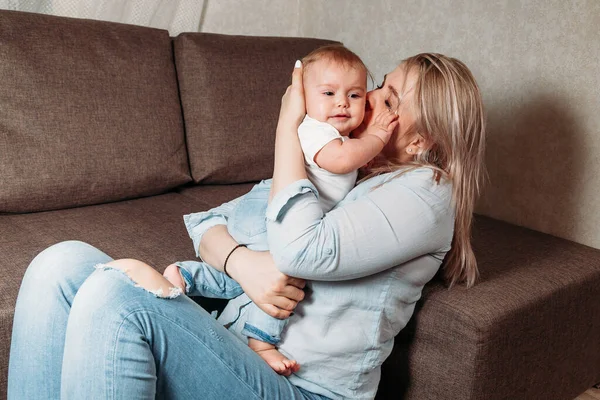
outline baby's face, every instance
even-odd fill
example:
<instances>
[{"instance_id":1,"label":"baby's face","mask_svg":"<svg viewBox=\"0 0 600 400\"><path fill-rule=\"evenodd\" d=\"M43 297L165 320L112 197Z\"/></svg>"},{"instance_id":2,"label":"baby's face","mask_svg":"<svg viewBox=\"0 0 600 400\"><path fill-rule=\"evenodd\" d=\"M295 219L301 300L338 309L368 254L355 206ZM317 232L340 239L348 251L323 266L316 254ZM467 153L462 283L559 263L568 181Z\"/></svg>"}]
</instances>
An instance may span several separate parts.
<instances>
[{"instance_id":1,"label":"baby's face","mask_svg":"<svg viewBox=\"0 0 600 400\"><path fill-rule=\"evenodd\" d=\"M304 85L307 113L310 117L322 122L328 123L337 129L341 135L346 136L354 129L360 125L364 118L366 95L366 72L356 68L352 68L327 60L318 60L309 66L304 76Z\"/></svg>"}]
</instances>

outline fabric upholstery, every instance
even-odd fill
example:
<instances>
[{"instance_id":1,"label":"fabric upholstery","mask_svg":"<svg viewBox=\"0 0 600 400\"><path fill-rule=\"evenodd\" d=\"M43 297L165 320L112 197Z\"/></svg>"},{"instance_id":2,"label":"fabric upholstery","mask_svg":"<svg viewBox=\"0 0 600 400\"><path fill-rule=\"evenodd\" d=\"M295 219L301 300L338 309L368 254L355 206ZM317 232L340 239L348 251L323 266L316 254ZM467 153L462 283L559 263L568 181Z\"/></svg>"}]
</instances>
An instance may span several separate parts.
<instances>
[{"instance_id":1,"label":"fabric upholstery","mask_svg":"<svg viewBox=\"0 0 600 400\"><path fill-rule=\"evenodd\" d=\"M0 173L0 212L30 212L93 204L161 193L190 180L170 37L167 31L105 22L64 18L0 10Z\"/></svg>"},{"instance_id":2,"label":"fabric upholstery","mask_svg":"<svg viewBox=\"0 0 600 400\"><path fill-rule=\"evenodd\" d=\"M253 183L244 183L246 184L224 185L201 185L184 187L179 189L178 191L181 195L204 202L217 205L227 202L249 192L255 184Z\"/></svg>"},{"instance_id":3,"label":"fabric upholstery","mask_svg":"<svg viewBox=\"0 0 600 400\"><path fill-rule=\"evenodd\" d=\"M191 170L194 181L206 183L237 183L255 181L272 176L275 129L282 95L291 81L291 74L295 61L319 46L333 42L324 40L300 38L256 37L234 36L204 33L186 33L178 36L174 41L175 59L179 81Z\"/></svg>"},{"instance_id":4,"label":"fabric upholstery","mask_svg":"<svg viewBox=\"0 0 600 400\"><path fill-rule=\"evenodd\" d=\"M187 234L182 218L184 214L206 210L247 192L252 185L214 186L193 187L182 194L174 193L114 203L61 210L17 215L0 215L0 320L0 399L5 398L7 372L12 322L17 294L26 268L36 254L53 244L67 240L80 240L96 246L114 258L133 258L143 260L162 272L171 262L196 259L192 243ZM208 301L201 304L211 306L218 303Z\"/></svg>"},{"instance_id":5,"label":"fabric upholstery","mask_svg":"<svg viewBox=\"0 0 600 400\"><path fill-rule=\"evenodd\" d=\"M481 280L470 290L458 285L448 291L439 280L427 286L415 315L405 330L397 337L395 349L385 365L379 399L395 398L416 399L430 398L499 400L504 399L573 399L600 379L600 322L596 316L600 314L600 303L596 300L600 281L600 251L589 247L484 217L478 217L474 234L474 246L481 272Z\"/></svg>"}]
</instances>

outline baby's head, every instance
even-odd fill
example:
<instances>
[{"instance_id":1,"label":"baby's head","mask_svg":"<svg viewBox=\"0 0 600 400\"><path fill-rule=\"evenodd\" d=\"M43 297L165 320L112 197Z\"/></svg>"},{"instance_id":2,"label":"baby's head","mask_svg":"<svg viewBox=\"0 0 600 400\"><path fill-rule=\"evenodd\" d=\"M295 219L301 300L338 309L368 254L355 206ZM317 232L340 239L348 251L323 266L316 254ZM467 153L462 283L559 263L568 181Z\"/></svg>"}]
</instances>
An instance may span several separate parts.
<instances>
[{"instance_id":1,"label":"baby's head","mask_svg":"<svg viewBox=\"0 0 600 400\"><path fill-rule=\"evenodd\" d=\"M308 116L322 122L328 123L337 129L341 135L346 136L361 124L364 117L367 88L367 79L368 71L361 59L354 53L342 45L328 45L315 50L302 59L303 67L303 80L306 102L306 107Z\"/></svg>"}]
</instances>

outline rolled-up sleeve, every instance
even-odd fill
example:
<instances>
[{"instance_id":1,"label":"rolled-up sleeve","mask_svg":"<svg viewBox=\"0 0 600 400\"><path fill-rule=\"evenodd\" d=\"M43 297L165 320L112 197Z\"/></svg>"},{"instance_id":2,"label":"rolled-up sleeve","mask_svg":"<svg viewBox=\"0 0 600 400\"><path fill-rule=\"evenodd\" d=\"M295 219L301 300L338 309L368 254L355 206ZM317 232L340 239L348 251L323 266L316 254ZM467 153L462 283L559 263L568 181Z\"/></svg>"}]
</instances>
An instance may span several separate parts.
<instances>
[{"instance_id":1,"label":"rolled-up sleeve","mask_svg":"<svg viewBox=\"0 0 600 400\"><path fill-rule=\"evenodd\" d=\"M290 276L313 280L347 280L372 275L420 256L449 250L453 232L454 215L451 203L451 188L449 184L436 184L431 178L423 179L423 174L407 175L390 181L352 201L346 202L324 215L320 207L315 189L309 181L301 180L291 184L276 195L267 209L268 235L270 250L280 271Z\"/></svg>"},{"instance_id":2,"label":"rolled-up sleeve","mask_svg":"<svg viewBox=\"0 0 600 400\"><path fill-rule=\"evenodd\" d=\"M227 225L227 221L231 212L243 196L240 197L204 212L192 213L183 216L185 226L188 233L193 242L194 249L197 257L200 257L199 250L199 245L204 234L211 228L217 225Z\"/></svg>"}]
</instances>

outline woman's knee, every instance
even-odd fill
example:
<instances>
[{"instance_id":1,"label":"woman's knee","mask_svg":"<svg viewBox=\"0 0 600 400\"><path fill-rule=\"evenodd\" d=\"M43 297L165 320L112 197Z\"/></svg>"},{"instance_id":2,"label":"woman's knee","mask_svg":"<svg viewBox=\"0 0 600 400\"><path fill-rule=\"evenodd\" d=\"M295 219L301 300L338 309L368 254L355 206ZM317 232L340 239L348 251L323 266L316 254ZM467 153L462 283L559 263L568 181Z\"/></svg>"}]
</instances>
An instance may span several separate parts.
<instances>
[{"instance_id":1,"label":"woman's knee","mask_svg":"<svg viewBox=\"0 0 600 400\"><path fill-rule=\"evenodd\" d=\"M80 241L64 241L53 245L40 252L31 262L26 271L25 278L31 278L48 280L52 280L56 278L66 278L72 275L78 275L82 273L82 269L87 269L87 275L92 271L90 267L97 263L107 262L111 260L109 256L91 245Z\"/></svg>"},{"instance_id":2,"label":"woman's knee","mask_svg":"<svg viewBox=\"0 0 600 400\"><path fill-rule=\"evenodd\" d=\"M174 285L155 269L147 264L141 261L133 259L120 259L105 263L106 267L120 270L128 276L138 287L142 288L158 297L165 298L174 298L182 294L182 289Z\"/></svg>"},{"instance_id":3,"label":"woman's knee","mask_svg":"<svg viewBox=\"0 0 600 400\"><path fill-rule=\"evenodd\" d=\"M53 307L65 300L70 304L82 283L91 275L95 264L108 262L112 259L99 250L88 244L77 241L68 241L58 243L45 249L35 257L28 267L24 275L19 292L18 303L22 307Z\"/></svg>"},{"instance_id":4,"label":"woman's knee","mask_svg":"<svg viewBox=\"0 0 600 400\"><path fill-rule=\"evenodd\" d=\"M155 297L168 298L175 298L181 294L181 289L172 289L172 285L150 266L140 261L131 259L119 259L96 265L96 271L89 276L81 286L73 302L69 318L76 325L85 325L99 315L103 315L107 318L120 318L130 312L148 304L148 291Z\"/></svg>"}]
</instances>

